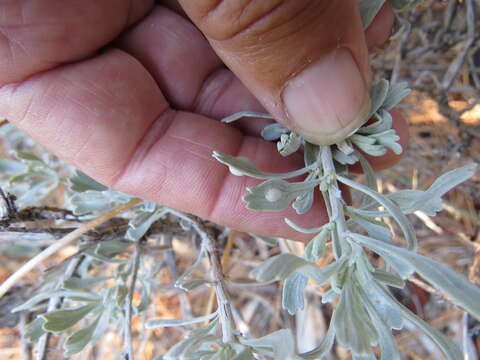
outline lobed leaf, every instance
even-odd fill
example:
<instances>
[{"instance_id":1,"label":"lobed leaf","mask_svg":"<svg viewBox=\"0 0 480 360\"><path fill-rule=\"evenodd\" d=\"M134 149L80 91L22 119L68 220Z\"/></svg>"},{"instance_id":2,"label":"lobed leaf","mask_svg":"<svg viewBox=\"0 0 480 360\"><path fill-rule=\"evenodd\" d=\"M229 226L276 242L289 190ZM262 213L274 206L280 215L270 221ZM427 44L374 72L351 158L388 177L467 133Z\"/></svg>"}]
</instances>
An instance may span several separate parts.
<instances>
[{"instance_id":1,"label":"lobed leaf","mask_svg":"<svg viewBox=\"0 0 480 360\"><path fill-rule=\"evenodd\" d=\"M101 316L98 316L91 324L86 327L75 332L69 336L63 346L64 350L65 350L64 355L67 357L71 356L80 352L87 346L92 339L94 333L98 325Z\"/></svg>"},{"instance_id":2,"label":"lobed leaf","mask_svg":"<svg viewBox=\"0 0 480 360\"><path fill-rule=\"evenodd\" d=\"M240 176L247 176L259 179L287 179L295 177L302 175L306 173L313 168L313 166L307 167L297 170L291 172L283 173L272 173L264 172L256 168L256 166L248 159L244 157L236 157L216 151L214 151L212 156L217 160L222 163L228 166L230 171L233 175Z\"/></svg>"},{"instance_id":3,"label":"lobed leaf","mask_svg":"<svg viewBox=\"0 0 480 360\"><path fill-rule=\"evenodd\" d=\"M274 359L280 359L289 360L294 359L295 353L295 342L291 330L287 329L283 329L272 333L260 338L248 340L240 340L242 344L247 345L253 348L257 351L263 349L267 350L272 354Z\"/></svg>"},{"instance_id":4,"label":"lobed leaf","mask_svg":"<svg viewBox=\"0 0 480 360\"><path fill-rule=\"evenodd\" d=\"M293 315L299 310L304 309L304 291L306 286L308 282L308 278L300 273L295 272L286 279L283 287L282 296L282 304L283 308L287 310L289 314Z\"/></svg>"},{"instance_id":5,"label":"lobed leaf","mask_svg":"<svg viewBox=\"0 0 480 360\"><path fill-rule=\"evenodd\" d=\"M98 307L98 303L92 303L94 304L89 304L72 309L66 309L52 311L45 314L39 316L45 320L45 322L43 325L43 330L50 332L60 332L64 331L68 329L77 323L81 320L96 308Z\"/></svg>"},{"instance_id":6,"label":"lobed leaf","mask_svg":"<svg viewBox=\"0 0 480 360\"><path fill-rule=\"evenodd\" d=\"M247 208L253 210L281 211L288 207L295 198L314 189L321 181L316 181L294 182L290 183L279 179L270 179L257 186L247 188L248 194L245 195L243 199L247 202Z\"/></svg>"}]
</instances>

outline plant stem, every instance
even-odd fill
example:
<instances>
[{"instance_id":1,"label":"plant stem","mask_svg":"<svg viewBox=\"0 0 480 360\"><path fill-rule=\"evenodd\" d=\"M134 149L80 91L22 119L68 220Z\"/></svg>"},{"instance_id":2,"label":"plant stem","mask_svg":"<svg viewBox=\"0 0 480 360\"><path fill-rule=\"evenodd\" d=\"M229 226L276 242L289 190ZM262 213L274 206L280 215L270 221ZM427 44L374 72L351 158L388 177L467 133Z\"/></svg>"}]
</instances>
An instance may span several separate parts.
<instances>
[{"instance_id":1,"label":"plant stem","mask_svg":"<svg viewBox=\"0 0 480 360\"><path fill-rule=\"evenodd\" d=\"M142 201L139 199L132 199L127 203L104 214L81 226L56 242L31 259L10 276L0 287L0 298L4 296L6 292L10 290L13 286L38 265L49 257L54 254L86 233L111 219L121 213L130 209Z\"/></svg>"},{"instance_id":2,"label":"plant stem","mask_svg":"<svg viewBox=\"0 0 480 360\"><path fill-rule=\"evenodd\" d=\"M227 289L218 251L215 240L208 232L204 230L201 224L190 217L175 210L171 210L171 213L182 219L186 220L191 224L194 229L200 236L202 240L202 244L208 256L211 266L211 273L215 288L216 297L219 309L219 316L222 329L222 341L227 344L233 342L235 337L234 333L235 327L230 298Z\"/></svg>"},{"instance_id":3,"label":"plant stem","mask_svg":"<svg viewBox=\"0 0 480 360\"><path fill-rule=\"evenodd\" d=\"M137 280L140 262L141 251L141 247L140 243L141 239L139 239L135 244L135 248L133 258L131 283L128 292L125 304L125 312L124 335L124 352L127 360L133 360L134 358L131 323L132 315L132 309L133 297Z\"/></svg>"},{"instance_id":4,"label":"plant stem","mask_svg":"<svg viewBox=\"0 0 480 360\"><path fill-rule=\"evenodd\" d=\"M237 235L236 231L232 229L232 231L231 229L227 238L227 242L222 254L221 263L222 269L226 268L228 265L229 260L231 251L233 246L234 240ZM211 290L207 304L207 309L206 307L205 315L207 315L211 313L215 304L216 297L216 293L215 289L211 289Z\"/></svg>"},{"instance_id":5,"label":"plant stem","mask_svg":"<svg viewBox=\"0 0 480 360\"><path fill-rule=\"evenodd\" d=\"M330 181L327 192L328 194L326 201L328 201L330 210L329 217L330 222L335 224L335 229L333 234L335 257L338 258L341 256L343 251L347 249L347 244L345 241L346 223L344 211L344 202L342 196L336 177L336 172L333 160L333 158L330 146L322 146L319 153L320 159L323 169L324 176Z\"/></svg>"}]
</instances>

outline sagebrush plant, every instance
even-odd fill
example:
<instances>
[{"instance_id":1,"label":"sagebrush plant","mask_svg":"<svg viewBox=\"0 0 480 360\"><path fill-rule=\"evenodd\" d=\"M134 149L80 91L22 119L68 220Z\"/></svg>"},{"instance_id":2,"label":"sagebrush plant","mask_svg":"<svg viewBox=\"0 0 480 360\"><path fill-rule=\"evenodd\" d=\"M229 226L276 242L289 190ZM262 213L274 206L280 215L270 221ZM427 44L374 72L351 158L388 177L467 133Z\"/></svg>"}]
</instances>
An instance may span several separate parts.
<instances>
[{"instance_id":1,"label":"sagebrush plant","mask_svg":"<svg viewBox=\"0 0 480 360\"><path fill-rule=\"evenodd\" d=\"M261 171L248 159L215 152L212 156L230 168L231 174L265 180L259 185L248 189L244 199L249 209L261 211L280 211L292 206L299 215L309 212L316 197L323 197L330 221L315 228L304 228L285 218L286 223L297 231L312 235L302 257L286 251L269 259L252 271L251 276L261 285L283 280L282 306L292 315L304 307L304 292L310 281L318 286L328 284L329 290L322 294L322 303L332 303L334 308L328 330L322 342L309 352L299 353L296 348L294 334L287 328L256 339L247 337L236 327L226 279L217 253L215 227L202 220L158 204L139 200L105 187L79 172L64 170L64 177L56 171L61 165L56 158L43 151L39 157L28 151L34 145L16 141L24 138L13 128L3 127L18 160L0 160L3 182L16 199L2 193L7 211L2 226L8 229L11 223L32 215L29 206L36 206L61 184L69 184L65 195L68 212L50 208L52 218L80 222L79 228L42 252L0 287L1 298L27 270L68 243L80 239L78 253L47 273L34 296L12 311L36 314L23 335L30 341L39 343L37 351L45 357L48 334L68 333L63 345L66 357L77 354L89 344L94 344L113 323L124 334L125 345L119 356L133 360L131 325L132 314L144 314L158 285L155 276L164 264L148 259L161 253L166 256L172 252L172 237L196 236L198 256L191 267L175 279L175 287L186 292L201 286L211 286L215 291L218 307L211 314L187 319L148 319L144 326L151 328L203 324L157 359L235 359L239 360L270 359L321 359L328 355L335 341L351 352L354 359L375 359L377 345L381 358L387 360L401 359L391 331L402 329L405 320L414 324L430 336L448 359L463 360L462 350L405 307L392 295L390 288L403 288L407 278L416 273L442 292L448 298L480 320L480 289L446 266L416 253L416 235L407 215L419 210L432 216L442 209L442 195L474 174L476 166L471 164L442 175L426 190L402 190L386 195L379 193L374 171L362 153L380 157L389 149L397 154L402 153L389 111L409 93L405 84L391 84L384 79L373 86L371 93L372 104L368 122L340 143L324 146L309 143L299 135L276 123L266 126L261 134L267 141L277 141L278 150L284 157L303 150L304 167L288 173L274 174ZM367 27L386 0L358 0L364 23ZM339 188L341 184L363 195L362 207L353 207L346 203ZM392 218L401 230L405 246L394 245L392 231L381 219ZM363 169L365 185L348 177L348 166L358 162ZM321 267L315 262L322 257L330 241L335 259L329 265ZM416 5L416 0L389 0L398 11ZM111 225L108 221L123 211L122 218L115 218L120 234L94 227ZM270 117L265 114L242 112L223 120L228 123L243 117ZM162 241L147 244L147 236L162 234ZM140 290L140 302L135 307L131 301L136 290ZM257 237L277 247L277 239ZM399 32L408 29L407 22L401 22ZM209 264L209 274L204 273L205 258ZM286 181L303 176L303 181ZM371 252L380 257L372 262Z\"/></svg>"}]
</instances>

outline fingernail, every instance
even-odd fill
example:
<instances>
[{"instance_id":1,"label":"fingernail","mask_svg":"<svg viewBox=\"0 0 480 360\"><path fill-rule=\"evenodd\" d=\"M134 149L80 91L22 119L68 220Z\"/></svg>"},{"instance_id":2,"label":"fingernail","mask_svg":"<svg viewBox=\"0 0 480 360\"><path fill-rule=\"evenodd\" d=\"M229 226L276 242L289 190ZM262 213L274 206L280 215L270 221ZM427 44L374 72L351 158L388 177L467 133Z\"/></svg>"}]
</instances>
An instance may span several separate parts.
<instances>
[{"instance_id":1,"label":"fingernail","mask_svg":"<svg viewBox=\"0 0 480 360\"><path fill-rule=\"evenodd\" d=\"M365 123L370 111L370 100L368 90L363 77L349 50L345 48L340 48L313 63L291 80L283 91L283 101L288 119L293 130L304 136L308 141L321 145L330 145L341 141Z\"/></svg>"}]
</instances>

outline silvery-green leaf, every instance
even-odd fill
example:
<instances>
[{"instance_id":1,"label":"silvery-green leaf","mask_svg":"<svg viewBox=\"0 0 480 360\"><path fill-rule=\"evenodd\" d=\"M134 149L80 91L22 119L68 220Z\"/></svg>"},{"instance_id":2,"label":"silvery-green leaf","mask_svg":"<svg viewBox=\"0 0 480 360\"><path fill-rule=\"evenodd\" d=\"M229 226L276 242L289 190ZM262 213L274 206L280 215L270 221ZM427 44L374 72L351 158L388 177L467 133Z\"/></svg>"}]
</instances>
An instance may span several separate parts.
<instances>
[{"instance_id":1,"label":"silvery-green leaf","mask_svg":"<svg viewBox=\"0 0 480 360\"><path fill-rule=\"evenodd\" d=\"M295 351L295 342L291 330L287 329L283 329L272 333L260 338L248 340L240 340L244 345L248 345L256 350L263 349L267 350L272 353L274 359L278 359L289 360L294 359Z\"/></svg>"},{"instance_id":2,"label":"silvery-green leaf","mask_svg":"<svg viewBox=\"0 0 480 360\"><path fill-rule=\"evenodd\" d=\"M378 250L380 254L389 265L400 275L402 279L406 279L412 274L414 273L415 269L411 264L399 258L388 252ZM372 238L370 238L359 234L351 233L348 236L354 240L369 248L372 248L364 244Z\"/></svg>"},{"instance_id":3,"label":"silvery-green leaf","mask_svg":"<svg viewBox=\"0 0 480 360\"><path fill-rule=\"evenodd\" d=\"M338 150L342 152L346 155L351 155L354 151L355 150L348 139L346 139L336 144L335 144Z\"/></svg>"},{"instance_id":4,"label":"silvery-green leaf","mask_svg":"<svg viewBox=\"0 0 480 360\"><path fill-rule=\"evenodd\" d=\"M321 268L315 265L305 266L297 270L302 274L314 280L319 287L324 284L332 278L338 274L348 261L347 257L343 257L338 260L325 267ZM331 281L334 282L333 278Z\"/></svg>"},{"instance_id":5,"label":"silvery-green leaf","mask_svg":"<svg viewBox=\"0 0 480 360\"><path fill-rule=\"evenodd\" d=\"M39 338L45 334L45 330L43 329L43 325L46 321L40 317L37 317L37 318L28 324L26 325L24 335L25 340L29 342L36 342Z\"/></svg>"},{"instance_id":6,"label":"silvery-green leaf","mask_svg":"<svg viewBox=\"0 0 480 360\"><path fill-rule=\"evenodd\" d=\"M368 260L365 255L357 264L358 271L354 274L368 297L383 320L390 328L399 330L403 328L403 320L402 315L395 305L392 305L389 299L385 298L384 292L379 284L376 280L375 275L376 269L373 273L368 268Z\"/></svg>"},{"instance_id":7,"label":"silvery-green leaf","mask_svg":"<svg viewBox=\"0 0 480 360\"><path fill-rule=\"evenodd\" d=\"M288 277L285 281L282 294L282 304L283 308L287 310L292 316L299 310L304 309L304 291L306 286L308 282L308 278L301 274L295 272Z\"/></svg>"},{"instance_id":8,"label":"silvery-green leaf","mask_svg":"<svg viewBox=\"0 0 480 360\"><path fill-rule=\"evenodd\" d=\"M363 173L364 173L366 185L373 190L378 192L377 182L375 173L372 167L367 159L359 152L355 150L355 155L359 160Z\"/></svg>"},{"instance_id":9,"label":"silvery-green leaf","mask_svg":"<svg viewBox=\"0 0 480 360\"><path fill-rule=\"evenodd\" d=\"M221 346L214 354L210 355L203 356L199 359L201 360L231 360L236 354L235 350L228 344Z\"/></svg>"},{"instance_id":10,"label":"silvery-green leaf","mask_svg":"<svg viewBox=\"0 0 480 360\"><path fill-rule=\"evenodd\" d=\"M344 263L344 259L331 264L323 268L320 268L314 264L292 254L281 254L268 259L263 263L251 272L250 276L260 282L265 282L283 280L296 271L301 274L315 280L318 285L321 285L327 281L336 272L338 267Z\"/></svg>"},{"instance_id":11,"label":"silvery-green leaf","mask_svg":"<svg viewBox=\"0 0 480 360\"><path fill-rule=\"evenodd\" d=\"M473 316L480 319L480 288L474 285L464 277L445 265L429 258L403 248L397 247L375 239L355 235L354 240L376 252L379 252L382 256L386 253L401 260L410 264L418 274L439 290L455 303L468 311Z\"/></svg>"},{"instance_id":12,"label":"silvery-green leaf","mask_svg":"<svg viewBox=\"0 0 480 360\"><path fill-rule=\"evenodd\" d=\"M101 276L97 277L87 278L72 277L64 281L62 287L66 289L85 289L95 285L113 278L112 276Z\"/></svg>"},{"instance_id":13,"label":"silvery-green leaf","mask_svg":"<svg viewBox=\"0 0 480 360\"><path fill-rule=\"evenodd\" d=\"M358 159L354 154L348 155L347 155L343 152L337 149L336 149L334 150L333 151L333 156L335 160L342 164L347 165L351 165L355 164L358 160Z\"/></svg>"},{"instance_id":14,"label":"silvery-green leaf","mask_svg":"<svg viewBox=\"0 0 480 360\"><path fill-rule=\"evenodd\" d=\"M412 190L400 190L390 194L386 195L389 199L396 203L399 208L401 209L404 214L410 214L418 210L424 211L427 215L435 216L437 212L441 211L443 207L442 200L440 197L426 197L426 192L419 190ZM423 202L418 202L417 199L423 199ZM387 213L385 216L389 216ZM384 216L380 214L379 216Z\"/></svg>"},{"instance_id":15,"label":"silvery-green leaf","mask_svg":"<svg viewBox=\"0 0 480 360\"><path fill-rule=\"evenodd\" d=\"M122 239L115 239L113 240L109 240L100 242L96 247L94 251L96 255L102 256L106 258L109 258L122 252L132 245L131 243Z\"/></svg>"},{"instance_id":16,"label":"silvery-green leaf","mask_svg":"<svg viewBox=\"0 0 480 360\"><path fill-rule=\"evenodd\" d=\"M115 301L117 306L119 307L123 307L124 305L125 300L128 293L128 287L124 285L118 285L116 286Z\"/></svg>"},{"instance_id":17,"label":"silvery-green leaf","mask_svg":"<svg viewBox=\"0 0 480 360\"><path fill-rule=\"evenodd\" d=\"M336 309L337 314L335 320L334 325L336 329L336 339L340 345L356 354L367 355L371 354L371 348L377 341L377 334L369 316L353 287L353 283L350 278L345 284L339 303Z\"/></svg>"},{"instance_id":18,"label":"silvery-green leaf","mask_svg":"<svg viewBox=\"0 0 480 360\"><path fill-rule=\"evenodd\" d=\"M289 132L289 130L280 124L278 123L275 123L265 126L261 132L261 135L265 140L270 141L278 140L281 136L281 135L285 134Z\"/></svg>"},{"instance_id":19,"label":"silvery-green leaf","mask_svg":"<svg viewBox=\"0 0 480 360\"><path fill-rule=\"evenodd\" d=\"M83 192L88 190L99 191L103 191L108 189L107 187L99 183L95 180L84 173L78 170L76 170L74 175L68 179L70 184L70 189L76 192Z\"/></svg>"},{"instance_id":20,"label":"silvery-green leaf","mask_svg":"<svg viewBox=\"0 0 480 360\"><path fill-rule=\"evenodd\" d=\"M0 174L18 174L23 173L27 171L27 165L19 161L10 160L6 159L0 159Z\"/></svg>"},{"instance_id":21,"label":"silvery-green leaf","mask_svg":"<svg viewBox=\"0 0 480 360\"><path fill-rule=\"evenodd\" d=\"M304 146L304 160L305 164L309 167L311 165L316 163L318 159L319 150L319 146L305 141Z\"/></svg>"},{"instance_id":22,"label":"silvery-green leaf","mask_svg":"<svg viewBox=\"0 0 480 360\"><path fill-rule=\"evenodd\" d=\"M335 321L337 314L337 310L335 310L332 315L329 327L321 342L319 346L312 350L308 352L302 353L300 356L301 359L310 360L316 360L321 359L329 353L330 353L334 343L336 333L334 324L336 320Z\"/></svg>"},{"instance_id":23,"label":"silvery-green leaf","mask_svg":"<svg viewBox=\"0 0 480 360\"><path fill-rule=\"evenodd\" d=\"M384 79L383 79L378 82L372 86L370 97L371 97L371 113L372 115L378 111L384 102L387 96L389 87L389 81ZM380 1L384 2L384 0L377 0L373 1L363 0L361 1L365 3L371 2L369 3L380 2ZM362 129L366 128L372 125L368 125L361 128Z\"/></svg>"},{"instance_id":24,"label":"silvery-green leaf","mask_svg":"<svg viewBox=\"0 0 480 360\"><path fill-rule=\"evenodd\" d=\"M359 134L354 134L349 138L352 142L354 144L361 150L366 153L373 156L381 156L385 154L386 150L385 146L378 144L376 139L370 136L366 136Z\"/></svg>"},{"instance_id":25,"label":"silvery-green leaf","mask_svg":"<svg viewBox=\"0 0 480 360\"><path fill-rule=\"evenodd\" d=\"M385 146L380 144L372 144L374 145L363 143L356 143L357 147L364 152L369 155L378 157L386 154L387 150Z\"/></svg>"},{"instance_id":26,"label":"silvery-green leaf","mask_svg":"<svg viewBox=\"0 0 480 360\"><path fill-rule=\"evenodd\" d=\"M67 338L66 342L64 343L63 347L65 351L64 355L67 357L71 356L80 352L85 348L92 339L93 334L97 326L100 319L100 315L91 324L86 327L75 332Z\"/></svg>"},{"instance_id":27,"label":"silvery-green leaf","mask_svg":"<svg viewBox=\"0 0 480 360\"><path fill-rule=\"evenodd\" d=\"M137 313L140 313L146 310L150 302L150 296L152 292L152 282L145 279L140 278L141 285L141 295L140 302L137 307L136 305L137 311Z\"/></svg>"},{"instance_id":28,"label":"silvery-green leaf","mask_svg":"<svg viewBox=\"0 0 480 360\"><path fill-rule=\"evenodd\" d=\"M420 209L438 209L438 205L441 204L441 197L446 193L461 183L472 177L475 173L477 165L473 163L468 165L452 170L442 175L425 191L418 197L419 193L415 193L416 197L415 201L411 202L409 207L403 209L408 213L410 213ZM399 199L399 195L392 194L391 196L397 199ZM435 212L426 212L430 215L435 215ZM402 193L406 195L413 195L413 193Z\"/></svg>"},{"instance_id":29,"label":"silvery-green leaf","mask_svg":"<svg viewBox=\"0 0 480 360\"><path fill-rule=\"evenodd\" d=\"M360 144L371 145L375 144L376 140L375 139L368 136L363 135L359 134L353 134L349 139L350 141L358 146Z\"/></svg>"},{"instance_id":30,"label":"silvery-green leaf","mask_svg":"<svg viewBox=\"0 0 480 360\"><path fill-rule=\"evenodd\" d=\"M251 272L250 276L258 281L263 282L278 280L284 280L293 273L303 267L308 266L316 266L299 257L292 254L281 254L276 256L275 256L268 259L263 263Z\"/></svg>"},{"instance_id":31,"label":"silvery-green leaf","mask_svg":"<svg viewBox=\"0 0 480 360\"><path fill-rule=\"evenodd\" d=\"M17 151L14 156L22 160L26 160L28 162L34 162L43 163L42 159L35 154L31 152L25 151Z\"/></svg>"},{"instance_id":32,"label":"silvery-green leaf","mask_svg":"<svg viewBox=\"0 0 480 360\"><path fill-rule=\"evenodd\" d=\"M102 212L107 211L121 204L128 202L131 198L130 196L111 189L103 191L86 190L80 193L75 193L68 198L69 207L75 215L83 215L98 212Z\"/></svg>"},{"instance_id":33,"label":"silvery-green leaf","mask_svg":"<svg viewBox=\"0 0 480 360\"><path fill-rule=\"evenodd\" d=\"M388 148L389 148L397 155L401 154L403 150L402 146L397 142L401 139L400 138L393 129L391 129L380 133L372 134L369 136L377 139L377 143L378 143Z\"/></svg>"},{"instance_id":34,"label":"silvery-green leaf","mask_svg":"<svg viewBox=\"0 0 480 360\"><path fill-rule=\"evenodd\" d=\"M208 315L194 318L190 319L156 319L147 321L145 325L146 329L152 329L164 327L168 327L183 326L201 323L206 321L210 321L218 316L218 310Z\"/></svg>"},{"instance_id":35,"label":"silvery-green leaf","mask_svg":"<svg viewBox=\"0 0 480 360\"><path fill-rule=\"evenodd\" d=\"M303 257L308 261L313 262L318 259L322 257L324 252L326 243L330 236L331 231L329 226L324 226L321 230L308 244L305 248Z\"/></svg>"},{"instance_id":36,"label":"silvery-green leaf","mask_svg":"<svg viewBox=\"0 0 480 360\"><path fill-rule=\"evenodd\" d=\"M137 215L129 220L129 228L125 234L125 238L131 241L137 241L144 236L153 224L158 220L164 217L166 213L164 209L160 209L154 212L148 212L142 211L136 214Z\"/></svg>"},{"instance_id":37,"label":"silvery-green leaf","mask_svg":"<svg viewBox=\"0 0 480 360\"><path fill-rule=\"evenodd\" d=\"M243 111L231 115L222 119L221 122L226 123L230 123L238 120L244 118L258 118L269 119L273 120L273 117L269 114L257 112L249 111Z\"/></svg>"},{"instance_id":38,"label":"silvery-green leaf","mask_svg":"<svg viewBox=\"0 0 480 360\"><path fill-rule=\"evenodd\" d=\"M311 208L313 204L314 196L314 192L313 190L303 194L296 198L297 199L293 202L292 206L295 210L297 214L301 215L307 213Z\"/></svg>"},{"instance_id":39,"label":"silvery-green leaf","mask_svg":"<svg viewBox=\"0 0 480 360\"><path fill-rule=\"evenodd\" d=\"M347 208L347 212L352 221L358 225L365 230L366 230L369 235L374 238L391 243L392 241L392 235L389 228L385 223L378 221L373 218L369 218L365 217L359 215L354 212L350 212Z\"/></svg>"},{"instance_id":40,"label":"silvery-green leaf","mask_svg":"<svg viewBox=\"0 0 480 360\"><path fill-rule=\"evenodd\" d=\"M373 278L378 281L384 284L385 285L395 287L401 289L405 288L405 281L401 278L389 272L383 271L385 270L375 269L375 270L372 274Z\"/></svg>"},{"instance_id":41,"label":"silvery-green leaf","mask_svg":"<svg viewBox=\"0 0 480 360\"><path fill-rule=\"evenodd\" d=\"M293 132L289 133L291 134L281 134L280 139L277 143L277 149L282 156L288 156L297 151L300 147L302 143L302 137L299 135Z\"/></svg>"},{"instance_id":42,"label":"silvery-green leaf","mask_svg":"<svg viewBox=\"0 0 480 360\"><path fill-rule=\"evenodd\" d=\"M182 288L182 284L186 281L188 281L187 279L201 266L203 258L205 254L205 252L203 249L198 253L197 258L193 264L183 273L180 275L175 283L175 287L180 288Z\"/></svg>"},{"instance_id":43,"label":"silvery-green leaf","mask_svg":"<svg viewBox=\"0 0 480 360\"><path fill-rule=\"evenodd\" d=\"M232 360L254 360L256 359L252 353L247 349L236 355Z\"/></svg>"},{"instance_id":44,"label":"silvery-green leaf","mask_svg":"<svg viewBox=\"0 0 480 360\"><path fill-rule=\"evenodd\" d=\"M59 290L57 291L48 291L40 293L34 296L23 304L16 307L12 310L13 313L21 311L28 310L39 303L48 299L52 297L64 297L77 298L86 301L100 301L101 297L99 295L89 292L83 291Z\"/></svg>"},{"instance_id":45,"label":"silvery-green leaf","mask_svg":"<svg viewBox=\"0 0 480 360\"><path fill-rule=\"evenodd\" d=\"M415 190L401 190L386 196L396 204L404 214L410 214L419 210L431 216L435 216L437 212L441 211L443 207L441 197L449 191L472 176L476 170L476 164L471 164L448 172L439 177L427 191ZM377 217L392 216L386 211L367 211L360 209L356 209L357 213L372 217Z\"/></svg>"},{"instance_id":46,"label":"silvery-green leaf","mask_svg":"<svg viewBox=\"0 0 480 360\"><path fill-rule=\"evenodd\" d=\"M36 205L48 196L51 192L57 188L60 182L59 176L56 172L49 168L43 163L39 161L30 161L25 171L26 172L18 173L9 179L9 192L16 196L16 203L17 207L22 208Z\"/></svg>"},{"instance_id":47,"label":"silvery-green leaf","mask_svg":"<svg viewBox=\"0 0 480 360\"><path fill-rule=\"evenodd\" d=\"M440 332L432 327L417 316L402 304L398 301L387 291L383 288L379 287L380 291L384 293L386 299L390 300L391 304L395 306L402 313L403 317L411 322L427 334L443 352L446 356L447 360L462 360L464 359L462 351L452 342L447 338Z\"/></svg>"},{"instance_id":48,"label":"silvery-green leaf","mask_svg":"<svg viewBox=\"0 0 480 360\"><path fill-rule=\"evenodd\" d=\"M344 256L339 259L333 264L337 265L333 274L331 281L331 286L334 291L340 294L342 293L345 282L349 280L350 266L349 262L351 261L350 255L348 258Z\"/></svg>"},{"instance_id":49,"label":"silvery-green leaf","mask_svg":"<svg viewBox=\"0 0 480 360\"><path fill-rule=\"evenodd\" d=\"M373 115L377 120L373 123L362 127L358 130L358 134L367 135L379 133L392 129L393 121L392 116L389 111L382 109L381 108L378 112Z\"/></svg>"},{"instance_id":50,"label":"silvery-green leaf","mask_svg":"<svg viewBox=\"0 0 480 360\"><path fill-rule=\"evenodd\" d=\"M194 360L200 358L195 352L201 345L206 343L207 341L215 339L215 337L211 335L200 335L198 336L190 336L176 344L171 348L169 350L163 357L164 360Z\"/></svg>"},{"instance_id":51,"label":"silvery-green leaf","mask_svg":"<svg viewBox=\"0 0 480 360\"><path fill-rule=\"evenodd\" d=\"M129 260L117 259L113 257L108 257L101 254L95 252L95 249L88 248L82 252L82 254L90 258L97 260L101 262L113 264L125 264L129 263Z\"/></svg>"},{"instance_id":52,"label":"silvery-green leaf","mask_svg":"<svg viewBox=\"0 0 480 360\"><path fill-rule=\"evenodd\" d=\"M216 339L212 335L216 330L218 326L218 319L215 319L205 326L200 328L195 329L190 332L185 339L181 341L168 350L168 351L164 356L164 360L179 360L186 359L189 353L195 352L199 347L202 343L206 343L210 340Z\"/></svg>"},{"instance_id":53,"label":"silvery-green leaf","mask_svg":"<svg viewBox=\"0 0 480 360\"><path fill-rule=\"evenodd\" d=\"M400 360L400 355L391 332L391 328L384 322L373 303L370 300L369 296L360 288L358 288L357 293L360 297L361 301L365 307L370 317L373 326L376 330L378 342L381 352L381 360Z\"/></svg>"},{"instance_id":54,"label":"silvery-green leaf","mask_svg":"<svg viewBox=\"0 0 480 360\"><path fill-rule=\"evenodd\" d=\"M236 157L216 151L214 151L212 156L217 160L222 163L228 166L230 171L233 175L240 176L247 176L259 179L286 179L296 177L303 174L307 173L313 166L304 168L290 172L286 173L270 173L264 172L256 168L256 166L248 159L244 157Z\"/></svg>"},{"instance_id":55,"label":"silvery-green leaf","mask_svg":"<svg viewBox=\"0 0 480 360\"><path fill-rule=\"evenodd\" d=\"M72 309L62 310L56 310L45 314L39 315L46 321L43 325L43 330L50 332L60 332L64 331L68 329L77 323L81 320L99 305L95 303L93 304L89 304Z\"/></svg>"},{"instance_id":56,"label":"silvery-green leaf","mask_svg":"<svg viewBox=\"0 0 480 360\"><path fill-rule=\"evenodd\" d=\"M390 84L390 87L387 96L382 105L382 109L389 110L393 108L397 105L412 91L408 87L408 85L405 81L400 83Z\"/></svg>"},{"instance_id":57,"label":"silvery-green leaf","mask_svg":"<svg viewBox=\"0 0 480 360\"><path fill-rule=\"evenodd\" d=\"M284 218L285 223L295 230L306 234L315 234L320 232L325 226L325 225L319 226L321 227L311 228L305 228L300 226L288 218Z\"/></svg>"},{"instance_id":58,"label":"silvery-green leaf","mask_svg":"<svg viewBox=\"0 0 480 360\"><path fill-rule=\"evenodd\" d=\"M363 25L365 30L371 23L375 17L382 7L386 0L358 0L358 4Z\"/></svg>"},{"instance_id":59,"label":"silvery-green leaf","mask_svg":"<svg viewBox=\"0 0 480 360\"><path fill-rule=\"evenodd\" d=\"M315 181L295 182L291 183L277 179L271 179L257 186L246 188L249 193L244 196L244 199L247 203L247 209L256 210L281 211L288 207L293 200L304 193L310 191L319 184L319 181Z\"/></svg>"},{"instance_id":60,"label":"silvery-green leaf","mask_svg":"<svg viewBox=\"0 0 480 360\"><path fill-rule=\"evenodd\" d=\"M401 228L403 233L409 249L415 249L417 245L417 241L414 229L406 217L398 206L392 201L383 195L361 184L359 184L349 179L339 175L337 178L340 182L369 196L387 209L394 218Z\"/></svg>"},{"instance_id":61,"label":"silvery-green leaf","mask_svg":"<svg viewBox=\"0 0 480 360\"><path fill-rule=\"evenodd\" d=\"M111 292L110 291L104 299L104 305L99 309L100 317L98 321L97 325L92 335L91 343L97 342L100 338L104 336L107 330L110 323L111 317L112 319L112 314L115 308L115 303L113 300Z\"/></svg>"}]
</instances>

